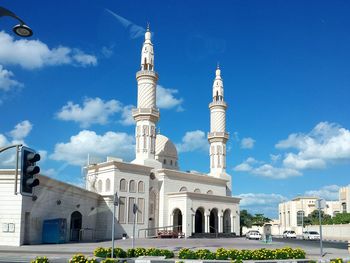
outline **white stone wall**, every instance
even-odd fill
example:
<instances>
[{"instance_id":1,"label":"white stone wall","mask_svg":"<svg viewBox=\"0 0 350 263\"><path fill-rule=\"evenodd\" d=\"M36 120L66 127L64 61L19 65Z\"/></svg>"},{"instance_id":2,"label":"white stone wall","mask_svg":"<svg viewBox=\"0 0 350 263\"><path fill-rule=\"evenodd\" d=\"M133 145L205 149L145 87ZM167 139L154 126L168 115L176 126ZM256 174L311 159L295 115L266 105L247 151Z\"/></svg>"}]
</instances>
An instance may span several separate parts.
<instances>
[{"instance_id":1,"label":"white stone wall","mask_svg":"<svg viewBox=\"0 0 350 263\"><path fill-rule=\"evenodd\" d=\"M14 176L13 171L7 171L7 175L1 173L0 188L0 222L2 227L4 224L13 223L15 228L15 233L0 232L0 245L11 245L18 246L25 243L32 244L37 244L42 242L42 231L43 221L47 219L67 218L67 230L66 241L70 240L70 222L71 214L75 211L79 211L82 215L82 228L92 230L83 232L83 240L92 240L96 222L96 209L99 195L71 185L43 176L36 177L40 180L40 185L36 187L33 194L35 198L27 196L14 195L13 191L14 187Z\"/></svg>"},{"instance_id":2,"label":"white stone wall","mask_svg":"<svg viewBox=\"0 0 350 263\"><path fill-rule=\"evenodd\" d=\"M12 173L10 174L5 171L0 171L0 235L0 245L19 246L21 241L20 234L21 236L21 223L22 195L14 195L14 174ZM12 229L7 229L10 227ZM19 190L19 183L18 188Z\"/></svg>"},{"instance_id":3,"label":"white stone wall","mask_svg":"<svg viewBox=\"0 0 350 263\"><path fill-rule=\"evenodd\" d=\"M150 187L149 170L152 168L145 168L149 171L137 172L125 169L118 169L118 165L126 165L119 162L114 163L112 162L104 166L89 170L88 174L88 178L96 178L90 181L88 188L95 191L103 196L104 202L100 203L98 221L98 238L103 239L110 238L111 235L112 217L113 206L112 205L114 192L117 192L119 197L126 197L125 222L119 222L119 207L116 207L116 224L115 237L120 239L125 232L130 238L133 234L133 223L129 223L128 217L129 213L128 211L129 207L129 198L135 198L136 203L139 198L145 199L144 200L143 223L136 223L136 237L138 234L138 230L143 229L148 227L149 209L149 191ZM90 186L93 184L93 180L97 182L102 181L102 191L98 192L99 189L94 189ZM120 184L122 179L126 179L126 191L121 191ZM135 182L136 190L135 192L130 192L130 183L132 180ZM141 180L144 184L144 192L138 192L138 185ZM106 181L110 180L111 184L110 191L105 191ZM131 169L133 165L126 164ZM134 165L134 167L139 167L141 166Z\"/></svg>"}]
</instances>

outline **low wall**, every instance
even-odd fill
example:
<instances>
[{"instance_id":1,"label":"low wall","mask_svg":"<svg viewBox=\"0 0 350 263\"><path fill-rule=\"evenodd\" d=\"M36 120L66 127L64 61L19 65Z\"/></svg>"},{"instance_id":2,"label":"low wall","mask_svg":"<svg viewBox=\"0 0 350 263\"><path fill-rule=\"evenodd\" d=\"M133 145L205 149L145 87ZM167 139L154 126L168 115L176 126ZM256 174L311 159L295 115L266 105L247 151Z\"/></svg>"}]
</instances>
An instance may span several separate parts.
<instances>
[{"instance_id":1,"label":"low wall","mask_svg":"<svg viewBox=\"0 0 350 263\"><path fill-rule=\"evenodd\" d=\"M341 225L322 225L322 229L323 239L334 240L341 240L346 241L350 240L350 224L343 224ZM304 231L315 231L319 232L319 225L314 225L310 226L306 226Z\"/></svg>"},{"instance_id":2,"label":"low wall","mask_svg":"<svg viewBox=\"0 0 350 263\"><path fill-rule=\"evenodd\" d=\"M330 240L334 240L349 241L350 239L350 224L340 224L338 225L322 225L322 227L323 239ZM319 225L313 225L305 226L303 230L302 231L302 227L292 227L284 228L278 225L273 225L271 228L272 235L277 236L281 236L285 230L292 230L296 232L298 236L301 236L303 231L315 231L320 232L319 229ZM243 227L242 232L243 236L244 235L250 230L258 230L262 235L263 231L263 227L253 226L250 228Z\"/></svg>"}]
</instances>

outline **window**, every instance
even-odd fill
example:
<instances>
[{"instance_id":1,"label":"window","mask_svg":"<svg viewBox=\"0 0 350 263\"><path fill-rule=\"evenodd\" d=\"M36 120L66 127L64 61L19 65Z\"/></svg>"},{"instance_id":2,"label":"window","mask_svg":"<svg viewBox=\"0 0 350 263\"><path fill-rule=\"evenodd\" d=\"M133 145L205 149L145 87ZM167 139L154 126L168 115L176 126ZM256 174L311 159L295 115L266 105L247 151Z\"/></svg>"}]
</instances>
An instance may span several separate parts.
<instances>
[{"instance_id":1,"label":"window","mask_svg":"<svg viewBox=\"0 0 350 263\"><path fill-rule=\"evenodd\" d=\"M124 197L119 197L119 223L125 223L125 214L126 202L126 198Z\"/></svg>"},{"instance_id":2,"label":"window","mask_svg":"<svg viewBox=\"0 0 350 263\"><path fill-rule=\"evenodd\" d=\"M304 218L305 214L304 216L304 211L298 211L297 214L297 226L303 226L304 223L303 222Z\"/></svg>"},{"instance_id":3,"label":"window","mask_svg":"<svg viewBox=\"0 0 350 263\"><path fill-rule=\"evenodd\" d=\"M143 224L144 222L144 199L142 198L138 198L137 203L138 208L137 215L137 223L139 224Z\"/></svg>"},{"instance_id":4,"label":"window","mask_svg":"<svg viewBox=\"0 0 350 263\"><path fill-rule=\"evenodd\" d=\"M180 192L186 192L187 190L187 188L185 187L181 187L180 190Z\"/></svg>"},{"instance_id":5,"label":"window","mask_svg":"<svg viewBox=\"0 0 350 263\"><path fill-rule=\"evenodd\" d=\"M98 180L97 186L97 190L98 192L102 192L102 181L100 180Z\"/></svg>"},{"instance_id":6,"label":"window","mask_svg":"<svg viewBox=\"0 0 350 263\"><path fill-rule=\"evenodd\" d=\"M170 161L170 165L172 166L173 165L173 161L171 159Z\"/></svg>"},{"instance_id":7,"label":"window","mask_svg":"<svg viewBox=\"0 0 350 263\"><path fill-rule=\"evenodd\" d=\"M105 191L108 192L110 191L110 179L108 179L106 180Z\"/></svg>"},{"instance_id":8,"label":"window","mask_svg":"<svg viewBox=\"0 0 350 263\"><path fill-rule=\"evenodd\" d=\"M128 209L128 223L131 224L133 223L134 214L133 213L133 207L135 202L135 198L131 197L129 198Z\"/></svg>"},{"instance_id":9,"label":"window","mask_svg":"<svg viewBox=\"0 0 350 263\"><path fill-rule=\"evenodd\" d=\"M201 193L200 189L197 188L193 191L196 193Z\"/></svg>"},{"instance_id":10,"label":"window","mask_svg":"<svg viewBox=\"0 0 350 263\"><path fill-rule=\"evenodd\" d=\"M345 213L347 212L347 207L345 202L343 203L342 204L342 212Z\"/></svg>"},{"instance_id":11,"label":"window","mask_svg":"<svg viewBox=\"0 0 350 263\"><path fill-rule=\"evenodd\" d=\"M125 192L127 191L127 183L125 179L121 179L120 182L120 191Z\"/></svg>"},{"instance_id":12,"label":"window","mask_svg":"<svg viewBox=\"0 0 350 263\"><path fill-rule=\"evenodd\" d=\"M212 195L213 193L213 191L212 190L208 190L207 193L208 194Z\"/></svg>"},{"instance_id":13,"label":"window","mask_svg":"<svg viewBox=\"0 0 350 263\"><path fill-rule=\"evenodd\" d=\"M163 162L163 164L166 164L166 159L164 159Z\"/></svg>"},{"instance_id":14,"label":"window","mask_svg":"<svg viewBox=\"0 0 350 263\"><path fill-rule=\"evenodd\" d=\"M138 184L138 192L140 193L144 193L144 182L142 181L141 180Z\"/></svg>"},{"instance_id":15,"label":"window","mask_svg":"<svg viewBox=\"0 0 350 263\"><path fill-rule=\"evenodd\" d=\"M134 180L131 180L129 183L129 192L136 192L136 184Z\"/></svg>"}]
</instances>

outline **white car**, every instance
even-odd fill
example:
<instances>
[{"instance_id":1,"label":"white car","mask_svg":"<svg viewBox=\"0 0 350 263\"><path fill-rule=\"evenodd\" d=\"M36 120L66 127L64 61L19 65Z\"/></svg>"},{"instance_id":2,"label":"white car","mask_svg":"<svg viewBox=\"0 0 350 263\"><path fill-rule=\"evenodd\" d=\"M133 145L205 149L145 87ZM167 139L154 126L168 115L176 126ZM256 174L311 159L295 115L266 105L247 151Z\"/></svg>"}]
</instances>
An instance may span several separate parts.
<instances>
[{"instance_id":1,"label":"white car","mask_svg":"<svg viewBox=\"0 0 350 263\"><path fill-rule=\"evenodd\" d=\"M246 237L248 239L254 239L258 240L261 239L261 233L260 235L259 231L251 230L247 232Z\"/></svg>"},{"instance_id":2,"label":"white car","mask_svg":"<svg viewBox=\"0 0 350 263\"><path fill-rule=\"evenodd\" d=\"M303 233L303 239L312 240L319 240L320 238L320 236L318 232L314 231L306 231L304 232Z\"/></svg>"},{"instance_id":3,"label":"white car","mask_svg":"<svg viewBox=\"0 0 350 263\"><path fill-rule=\"evenodd\" d=\"M294 231L284 231L283 234L283 238L296 238L297 236L296 237L296 232Z\"/></svg>"}]
</instances>

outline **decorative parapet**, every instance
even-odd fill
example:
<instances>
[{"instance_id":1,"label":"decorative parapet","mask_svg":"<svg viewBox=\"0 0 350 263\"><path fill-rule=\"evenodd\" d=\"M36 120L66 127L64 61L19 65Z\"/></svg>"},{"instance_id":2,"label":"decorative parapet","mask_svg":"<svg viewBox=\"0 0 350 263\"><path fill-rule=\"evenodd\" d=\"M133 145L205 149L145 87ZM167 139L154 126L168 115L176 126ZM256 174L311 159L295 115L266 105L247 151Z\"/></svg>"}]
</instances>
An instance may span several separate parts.
<instances>
[{"instance_id":1,"label":"decorative parapet","mask_svg":"<svg viewBox=\"0 0 350 263\"><path fill-rule=\"evenodd\" d=\"M227 140L229 139L229 133L225 132L209 132L208 135L208 140L219 138L221 138Z\"/></svg>"},{"instance_id":2,"label":"decorative parapet","mask_svg":"<svg viewBox=\"0 0 350 263\"><path fill-rule=\"evenodd\" d=\"M227 105L225 101L214 101L209 104L209 108L211 108L215 106L220 106L226 108L227 108Z\"/></svg>"},{"instance_id":3,"label":"decorative parapet","mask_svg":"<svg viewBox=\"0 0 350 263\"><path fill-rule=\"evenodd\" d=\"M151 118L157 120L159 119L160 115L160 113L158 109L154 108L135 108L137 109L132 109L132 116L133 116L135 120L140 119L147 119Z\"/></svg>"},{"instance_id":4,"label":"decorative parapet","mask_svg":"<svg viewBox=\"0 0 350 263\"><path fill-rule=\"evenodd\" d=\"M140 77L145 76L152 77L158 79L158 75L157 72L149 70L141 70L137 72L136 75L136 79L138 79Z\"/></svg>"}]
</instances>

